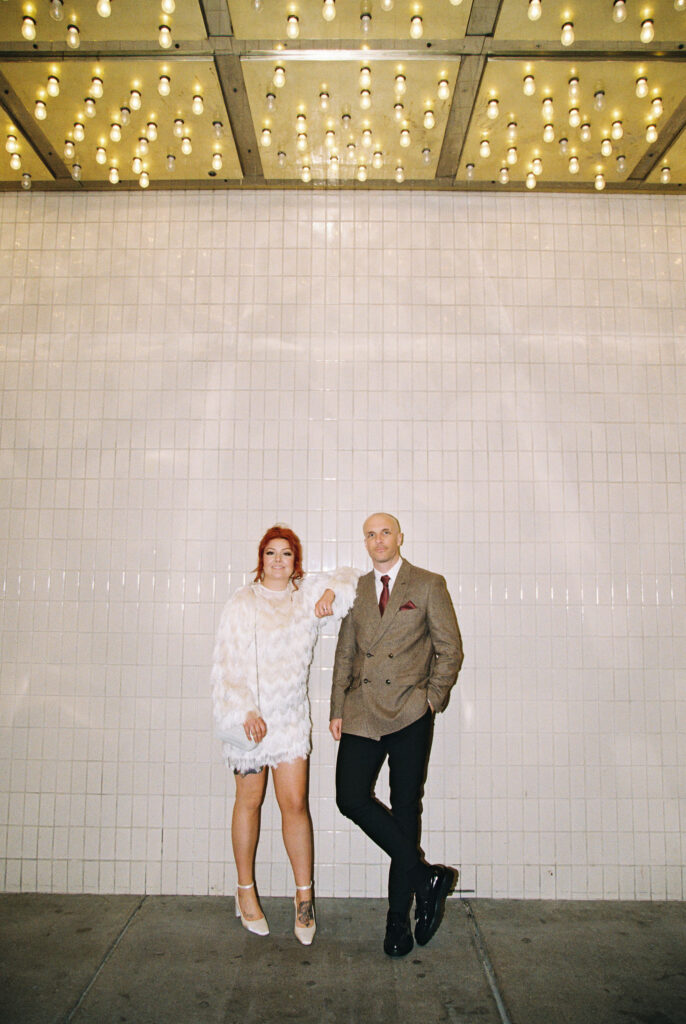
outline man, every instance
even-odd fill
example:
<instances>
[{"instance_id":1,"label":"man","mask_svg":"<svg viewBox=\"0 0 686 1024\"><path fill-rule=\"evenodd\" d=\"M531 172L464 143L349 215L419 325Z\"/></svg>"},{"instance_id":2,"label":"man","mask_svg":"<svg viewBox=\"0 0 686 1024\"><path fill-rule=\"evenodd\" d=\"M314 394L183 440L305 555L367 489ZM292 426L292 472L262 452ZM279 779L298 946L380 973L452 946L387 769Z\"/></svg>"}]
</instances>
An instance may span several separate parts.
<instances>
[{"instance_id":1,"label":"man","mask_svg":"<svg viewBox=\"0 0 686 1024\"><path fill-rule=\"evenodd\" d=\"M413 892L416 897L415 939L422 945L428 942L439 926L448 893L455 884L457 873L451 868L423 862L419 848L421 801L435 713L444 710L463 659L461 639L451 599L442 576L412 566L399 555L403 538L397 518L381 512L368 517L363 527L365 542L374 570L360 579L353 607L342 622L336 652L331 696L330 733L340 743L336 769L337 806L391 857L388 890L389 904L384 949L389 956L405 956L414 946L409 917ZM390 809L374 797L375 779L386 756L389 763Z\"/></svg>"}]
</instances>

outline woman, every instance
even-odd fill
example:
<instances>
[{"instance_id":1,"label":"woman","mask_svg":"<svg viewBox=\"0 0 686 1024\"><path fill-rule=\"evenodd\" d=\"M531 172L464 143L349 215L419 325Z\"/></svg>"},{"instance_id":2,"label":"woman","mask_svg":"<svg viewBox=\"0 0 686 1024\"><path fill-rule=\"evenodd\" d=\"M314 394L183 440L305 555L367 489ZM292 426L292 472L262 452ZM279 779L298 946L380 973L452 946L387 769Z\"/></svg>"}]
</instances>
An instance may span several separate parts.
<instances>
[{"instance_id":1,"label":"woman","mask_svg":"<svg viewBox=\"0 0 686 1024\"><path fill-rule=\"evenodd\" d=\"M223 610L213 660L212 680L214 719L220 731L242 723L246 737L258 742L252 750L242 751L224 742L223 754L235 773L236 793L232 821L232 842L237 869L236 914L246 929L261 936L270 933L255 890L254 867L261 808L266 790L267 768L272 768L275 791L282 818L282 833L295 878L295 935L302 944L310 945L315 933L312 886L313 838L307 799L308 760L311 749L311 727L307 679L320 619L331 615L340 620L353 603L359 570L345 568L329 573L305 576L302 567L302 548L298 537L289 528L277 525L269 529L260 542L255 581L234 593Z\"/></svg>"}]
</instances>

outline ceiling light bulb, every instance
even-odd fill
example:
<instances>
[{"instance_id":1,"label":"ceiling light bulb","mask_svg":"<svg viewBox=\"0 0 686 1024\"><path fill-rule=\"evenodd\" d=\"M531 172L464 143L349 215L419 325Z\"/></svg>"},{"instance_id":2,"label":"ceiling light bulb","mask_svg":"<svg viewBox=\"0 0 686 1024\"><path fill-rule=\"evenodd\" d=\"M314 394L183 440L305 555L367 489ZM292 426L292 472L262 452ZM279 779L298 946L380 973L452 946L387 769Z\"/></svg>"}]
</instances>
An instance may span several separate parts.
<instances>
[{"instance_id":1,"label":"ceiling light bulb","mask_svg":"<svg viewBox=\"0 0 686 1024\"><path fill-rule=\"evenodd\" d=\"M374 152L372 160L372 165L376 170L380 169L383 165L383 153L378 150Z\"/></svg>"},{"instance_id":2,"label":"ceiling light bulb","mask_svg":"<svg viewBox=\"0 0 686 1024\"><path fill-rule=\"evenodd\" d=\"M359 164L357 172L357 177L358 181L363 182L367 181L367 167L363 164Z\"/></svg>"},{"instance_id":3,"label":"ceiling light bulb","mask_svg":"<svg viewBox=\"0 0 686 1024\"><path fill-rule=\"evenodd\" d=\"M325 21L330 22L334 19L336 15L335 0L323 0L322 11L322 15Z\"/></svg>"},{"instance_id":4,"label":"ceiling light bulb","mask_svg":"<svg viewBox=\"0 0 686 1024\"><path fill-rule=\"evenodd\" d=\"M580 137L583 142L589 142L591 139L591 128L589 123L583 123L580 128Z\"/></svg>"},{"instance_id":5,"label":"ceiling light bulb","mask_svg":"<svg viewBox=\"0 0 686 1024\"><path fill-rule=\"evenodd\" d=\"M562 45L569 46L573 44L575 38L574 33L574 27L572 22L567 22L562 25L561 32L561 37L560 37Z\"/></svg>"},{"instance_id":6,"label":"ceiling light bulb","mask_svg":"<svg viewBox=\"0 0 686 1024\"><path fill-rule=\"evenodd\" d=\"M621 120L616 120L612 123L611 130L611 138L616 141L623 137L623 125Z\"/></svg>"},{"instance_id":7,"label":"ceiling light bulb","mask_svg":"<svg viewBox=\"0 0 686 1024\"><path fill-rule=\"evenodd\" d=\"M50 75L47 80L46 89L47 94L53 98L59 96L60 86L59 79L54 75Z\"/></svg>"},{"instance_id":8,"label":"ceiling light bulb","mask_svg":"<svg viewBox=\"0 0 686 1024\"><path fill-rule=\"evenodd\" d=\"M71 175L73 180L77 181L81 179L81 175L82 171L81 166L77 163L72 165L71 171Z\"/></svg>"},{"instance_id":9,"label":"ceiling light bulb","mask_svg":"<svg viewBox=\"0 0 686 1024\"><path fill-rule=\"evenodd\" d=\"M73 159L75 152L75 146L72 140L65 140L64 147L64 155L66 159Z\"/></svg>"},{"instance_id":10,"label":"ceiling light bulb","mask_svg":"<svg viewBox=\"0 0 686 1024\"><path fill-rule=\"evenodd\" d=\"M475 168L473 163L467 163L465 170L467 180L472 180L474 176L474 172Z\"/></svg>"},{"instance_id":11,"label":"ceiling light bulb","mask_svg":"<svg viewBox=\"0 0 686 1024\"><path fill-rule=\"evenodd\" d=\"M488 139L482 139L480 143L479 150L479 155L485 159L489 157L491 152L490 144Z\"/></svg>"},{"instance_id":12,"label":"ceiling light bulb","mask_svg":"<svg viewBox=\"0 0 686 1024\"><path fill-rule=\"evenodd\" d=\"M90 94L94 99L98 99L103 96L104 88L102 79L98 76L94 76L91 81Z\"/></svg>"},{"instance_id":13,"label":"ceiling light bulb","mask_svg":"<svg viewBox=\"0 0 686 1024\"><path fill-rule=\"evenodd\" d=\"M403 73L398 73L395 77L395 82L394 87L397 95L403 95L406 91L406 77Z\"/></svg>"},{"instance_id":14,"label":"ceiling light bulb","mask_svg":"<svg viewBox=\"0 0 686 1024\"><path fill-rule=\"evenodd\" d=\"M509 141L514 141L517 136L517 123L514 121L510 121L507 126L507 137Z\"/></svg>"},{"instance_id":15,"label":"ceiling light bulb","mask_svg":"<svg viewBox=\"0 0 686 1024\"><path fill-rule=\"evenodd\" d=\"M301 172L301 180L306 184L310 182L312 177L310 168L308 165L304 165Z\"/></svg>"},{"instance_id":16,"label":"ceiling light bulb","mask_svg":"<svg viewBox=\"0 0 686 1024\"><path fill-rule=\"evenodd\" d=\"M307 135L303 132L299 132L296 137L296 147L300 152L304 152L307 147Z\"/></svg>"},{"instance_id":17,"label":"ceiling light bulb","mask_svg":"<svg viewBox=\"0 0 686 1024\"><path fill-rule=\"evenodd\" d=\"M132 162L132 170L134 174L138 175L141 173L143 166L142 161L139 156L135 156Z\"/></svg>"},{"instance_id":18,"label":"ceiling light bulb","mask_svg":"<svg viewBox=\"0 0 686 1024\"><path fill-rule=\"evenodd\" d=\"M37 100L35 104L35 117L39 120L45 120L47 116L47 108L45 102L42 100Z\"/></svg>"},{"instance_id":19,"label":"ceiling light bulb","mask_svg":"<svg viewBox=\"0 0 686 1024\"><path fill-rule=\"evenodd\" d=\"M662 115L663 111L663 103L662 98L658 96L654 98L651 102L651 112L653 117L657 119Z\"/></svg>"},{"instance_id":20,"label":"ceiling light bulb","mask_svg":"<svg viewBox=\"0 0 686 1024\"><path fill-rule=\"evenodd\" d=\"M605 157L609 157L612 153L612 143L610 138L604 138L601 143L601 154Z\"/></svg>"},{"instance_id":21,"label":"ceiling light bulb","mask_svg":"<svg viewBox=\"0 0 686 1024\"><path fill-rule=\"evenodd\" d=\"M674 0L674 9L677 11L682 11L686 10L686 0Z\"/></svg>"},{"instance_id":22,"label":"ceiling light bulb","mask_svg":"<svg viewBox=\"0 0 686 1024\"><path fill-rule=\"evenodd\" d=\"M192 153L192 143L190 137L184 136L181 142L181 150L183 154L187 156Z\"/></svg>"},{"instance_id":23,"label":"ceiling light bulb","mask_svg":"<svg viewBox=\"0 0 686 1024\"><path fill-rule=\"evenodd\" d=\"M394 0L381 0L381 9L387 12L393 9L394 4Z\"/></svg>"},{"instance_id":24,"label":"ceiling light bulb","mask_svg":"<svg viewBox=\"0 0 686 1024\"><path fill-rule=\"evenodd\" d=\"M67 29L66 40L68 46L73 49L79 48L80 44L80 35L78 27L74 24L70 24Z\"/></svg>"},{"instance_id":25,"label":"ceiling light bulb","mask_svg":"<svg viewBox=\"0 0 686 1024\"><path fill-rule=\"evenodd\" d=\"M562 155L566 155L568 148L568 138L564 137L559 140L559 148Z\"/></svg>"},{"instance_id":26,"label":"ceiling light bulb","mask_svg":"<svg viewBox=\"0 0 686 1024\"><path fill-rule=\"evenodd\" d=\"M159 79L158 86L158 94L165 97L170 95L171 87L171 83L169 75L161 75Z\"/></svg>"},{"instance_id":27,"label":"ceiling light bulb","mask_svg":"<svg viewBox=\"0 0 686 1024\"><path fill-rule=\"evenodd\" d=\"M328 129L325 134L325 143L328 149L332 149L335 144L335 133L332 129Z\"/></svg>"},{"instance_id":28,"label":"ceiling light bulb","mask_svg":"<svg viewBox=\"0 0 686 1024\"><path fill-rule=\"evenodd\" d=\"M499 173L499 182L502 184L508 184L510 179L509 172L508 168L505 166L500 168Z\"/></svg>"},{"instance_id":29,"label":"ceiling light bulb","mask_svg":"<svg viewBox=\"0 0 686 1024\"><path fill-rule=\"evenodd\" d=\"M139 155L144 156L148 154L149 148L148 139L144 136L139 137L137 150Z\"/></svg>"},{"instance_id":30,"label":"ceiling light bulb","mask_svg":"<svg viewBox=\"0 0 686 1024\"><path fill-rule=\"evenodd\" d=\"M344 112L341 116L341 122L344 130L349 131L351 127L351 116L349 112Z\"/></svg>"},{"instance_id":31,"label":"ceiling light bulb","mask_svg":"<svg viewBox=\"0 0 686 1024\"><path fill-rule=\"evenodd\" d=\"M497 118L499 113L499 104L497 99L493 98L488 101L487 108L487 115L489 119L493 120Z\"/></svg>"},{"instance_id":32,"label":"ceiling light bulb","mask_svg":"<svg viewBox=\"0 0 686 1024\"><path fill-rule=\"evenodd\" d=\"M411 138L410 133L408 128L403 128L400 133L400 145L405 148L409 147L411 142Z\"/></svg>"},{"instance_id":33,"label":"ceiling light bulb","mask_svg":"<svg viewBox=\"0 0 686 1024\"><path fill-rule=\"evenodd\" d=\"M221 138L223 134L223 124L220 120L216 120L212 122L213 131L214 129L214 134L216 138Z\"/></svg>"},{"instance_id":34,"label":"ceiling light bulb","mask_svg":"<svg viewBox=\"0 0 686 1024\"><path fill-rule=\"evenodd\" d=\"M640 38L641 42L646 43L652 42L654 38L654 24L652 19L646 19L641 23Z\"/></svg>"},{"instance_id":35,"label":"ceiling light bulb","mask_svg":"<svg viewBox=\"0 0 686 1024\"><path fill-rule=\"evenodd\" d=\"M550 121L553 119L554 113L553 102L550 97L546 97L542 102L542 113L543 117Z\"/></svg>"},{"instance_id":36,"label":"ceiling light bulb","mask_svg":"<svg viewBox=\"0 0 686 1024\"><path fill-rule=\"evenodd\" d=\"M126 105L120 108L121 121L123 125L128 125L130 120L130 110Z\"/></svg>"},{"instance_id":37,"label":"ceiling light bulb","mask_svg":"<svg viewBox=\"0 0 686 1024\"><path fill-rule=\"evenodd\" d=\"M75 141L80 142L84 140L85 134L85 130L84 125L80 122L75 122L73 128L72 134Z\"/></svg>"},{"instance_id":38,"label":"ceiling light bulb","mask_svg":"<svg viewBox=\"0 0 686 1024\"><path fill-rule=\"evenodd\" d=\"M646 77L640 76L642 77L637 78L635 88L637 98L645 98L648 93L648 83Z\"/></svg>"},{"instance_id":39,"label":"ceiling light bulb","mask_svg":"<svg viewBox=\"0 0 686 1024\"><path fill-rule=\"evenodd\" d=\"M543 134L543 138L544 142L549 143L553 142L555 137L554 131L554 127L552 123L547 123L544 127Z\"/></svg>"},{"instance_id":40,"label":"ceiling light bulb","mask_svg":"<svg viewBox=\"0 0 686 1024\"><path fill-rule=\"evenodd\" d=\"M252 5L255 12L257 12L261 11L262 7L262 0L252 0Z\"/></svg>"},{"instance_id":41,"label":"ceiling light bulb","mask_svg":"<svg viewBox=\"0 0 686 1024\"><path fill-rule=\"evenodd\" d=\"M523 91L525 95L530 96L534 94L536 89L535 80L533 75L529 74L524 77L523 82Z\"/></svg>"},{"instance_id":42,"label":"ceiling light bulb","mask_svg":"<svg viewBox=\"0 0 686 1024\"><path fill-rule=\"evenodd\" d=\"M368 34L371 27L371 14L368 12L363 12L360 19L362 33Z\"/></svg>"},{"instance_id":43,"label":"ceiling light bulb","mask_svg":"<svg viewBox=\"0 0 686 1024\"><path fill-rule=\"evenodd\" d=\"M140 91L135 89L131 90L129 103L132 110L136 110L140 109L142 101L141 95Z\"/></svg>"},{"instance_id":44,"label":"ceiling light bulb","mask_svg":"<svg viewBox=\"0 0 686 1024\"><path fill-rule=\"evenodd\" d=\"M271 134L271 130L267 127L262 129L260 141L262 146L266 148L270 146L272 141Z\"/></svg>"},{"instance_id":45,"label":"ceiling light bulb","mask_svg":"<svg viewBox=\"0 0 686 1024\"><path fill-rule=\"evenodd\" d=\"M98 0L96 7L97 12L101 17L106 18L111 15L111 4L110 0Z\"/></svg>"},{"instance_id":46,"label":"ceiling light bulb","mask_svg":"<svg viewBox=\"0 0 686 1024\"><path fill-rule=\"evenodd\" d=\"M116 142L120 142L122 134L121 129L121 125L114 121L111 125L109 135L111 141Z\"/></svg>"},{"instance_id":47,"label":"ceiling light bulb","mask_svg":"<svg viewBox=\"0 0 686 1024\"><path fill-rule=\"evenodd\" d=\"M541 0L529 0L528 11L528 18L532 21L536 21L540 19L542 10Z\"/></svg>"},{"instance_id":48,"label":"ceiling light bulb","mask_svg":"<svg viewBox=\"0 0 686 1024\"><path fill-rule=\"evenodd\" d=\"M663 166L660 173L660 179L661 183L666 184L670 183L671 177L671 171L669 166Z\"/></svg>"},{"instance_id":49,"label":"ceiling light bulb","mask_svg":"<svg viewBox=\"0 0 686 1024\"><path fill-rule=\"evenodd\" d=\"M269 112L273 112L275 108L276 100L275 94L271 92L266 94L266 107Z\"/></svg>"},{"instance_id":50,"label":"ceiling light bulb","mask_svg":"<svg viewBox=\"0 0 686 1024\"><path fill-rule=\"evenodd\" d=\"M105 148L101 146L96 148L96 153L95 158L97 163L102 165L107 162L107 154Z\"/></svg>"},{"instance_id":51,"label":"ceiling light bulb","mask_svg":"<svg viewBox=\"0 0 686 1024\"><path fill-rule=\"evenodd\" d=\"M598 173L595 177L594 182L594 186L597 191L602 191L605 187L606 182L603 173Z\"/></svg>"},{"instance_id":52,"label":"ceiling light bulb","mask_svg":"<svg viewBox=\"0 0 686 1024\"><path fill-rule=\"evenodd\" d=\"M362 135L362 144L366 147L370 147L372 142L372 130L368 127L363 130Z\"/></svg>"},{"instance_id":53,"label":"ceiling light bulb","mask_svg":"<svg viewBox=\"0 0 686 1024\"><path fill-rule=\"evenodd\" d=\"M568 119L569 121L569 125L574 128L578 127L580 123L580 113L578 107L572 107L569 111Z\"/></svg>"},{"instance_id":54,"label":"ceiling light bulb","mask_svg":"<svg viewBox=\"0 0 686 1024\"><path fill-rule=\"evenodd\" d=\"M21 168L21 157L19 153L16 152L11 155L9 163L12 170L17 171Z\"/></svg>"},{"instance_id":55,"label":"ceiling light bulb","mask_svg":"<svg viewBox=\"0 0 686 1024\"><path fill-rule=\"evenodd\" d=\"M285 70L282 65L275 66L273 77L273 83L275 87L280 88L285 84L286 76Z\"/></svg>"},{"instance_id":56,"label":"ceiling light bulb","mask_svg":"<svg viewBox=\"0 0 686 1024\"><path fill-rule=\"evenodd\" d=\"M175 137L179 138L183 138L184 126L184 121L181 118L175 119L173 126L173 133Z\"/></svg>"},{"instance_id":57,"label":"ceiling light bulb","mask_svg":"<svg viewBox=\"0 0 686 1024\"><path fill-rule=\"evenodd\" d=\"M147 172L143 171L140 175L139 180L139 184L142 189L146 189L149 185L149 176Z\"/></svg>"},{"instance_id":58,"label":"ceiling light bulb","mask_svg":"<svg viewBox=\"0 0 686 1024\"><path fill-rule=\"evenodd\" d=\"M34 41L36 37L36 22L34 18L27 15L23 17L21 28L22 37L28 41Z\"/></svg>"},{"instance_id":59,"label":"ceiling light bulb","mask_svg":"<svg viewBox=\"0 0 686 1024\"><path fill-rule=\"evenodd\" d=\"M223 163L223 159L221 153L215 152L212 156L211 164L213 171L218 171L222 169Z\"/></svg>"},{"instance_id":60,"label":"ceiling light bulb","mask_svg":"<svg viewBox=\"0 0 686 1024\"><path fill-rule=\"evenodd\" d=\"M579 160L577 156L574 155L569 158L569 173L575 174L579 172Z\"/></svg>"},{"instance_id":61,"label":"ceiling light bulb","mask_svg":"<svg viewBox=\"0 0 686 1024\"><path fill-rule=\"evenodd\" d=\"M167 49L172 46L172 39L171 30L169 26L163 24L159 26L158 42L161 47Z\"/></svg>"},{"instance_id":62,"label":"ceiling light bulb","mask_svg":"<svg viewBox=\"0 0 686 1024\"><path fill-rule=\"evenodd\" d=\"M626 158L623 154L617 157L617 168L620 173L623 173L626 169Z\"/></svg>"},{"instance_id":63,"label":"ceiling light bulb","mask_svg":"<svg viewBox=\"0 0 686 1024\"><path fill-rule=\"evenodd\" d=\"M371 71L368 66L364 66L360 69L359 78L359 84L361 88L369 89L371 82Z\"/></svg>"},{"instance_id":64,"label":"ceiling light bulb","mask_svg":"<svg viewBox=\"0 0 686 1024\"><path fill-rule=\"evenodd\" d=\"M435 126L435 116L433 110L425 110L423 121L423 125L425 129L430 130Z\"/></svg>"},{"instance_id":65,"label":"ceiling light bulb","mask_svg":"<svg viewBox=\"0 0 686 1024\"><path fill-rule=\"evenodd\" d=\"M542 160L537 156L532 162L532 169L534 174L538 176L542 173Z\"/></svg>"},{"instance_id":66,"label":"ceiling light bulb","mask_svg":"<svg viewBox=\"0 0 686 1024\"><path fill-rule=\"evenodd\" d=\"M367 89L362 89L360 92L360 97L359 101L361 109L369 109L371 105L371 92Z\"/></svg>"},{"instance_id":67,"label":"ceiling light bulb","mask_svg":"<svg viewBox=\"0 0 686 1024\"><path fill-rule=\"evenodd\" d=\"M508 147L506 159L508 164L512 166L517 162L518 156L516 147Z\"/></svg>"},{"instance_id":68,"label":"ceiling light bulb","mask_svg":"<svg viewBox=\"0 0 686 1024\"><path fill-rule=\"evenodd\" d=\"M289 39L294 39L298 38L300 30L298 17L294 14L290 14L287 18L286 23L286 34Z\"/></svg>"},{"instance_id":69,"label":"ceiling light bulb","mask_svg":"<svg viewBox=\"0 0 686 1024\"><path fill-rule=\"evenodd\" d=\"M307 123L306 115L302 112L296 115L296 130L303 133L306 129Z\"/></svg>"},{"instance_id":70,"label":"ceiling light bulb","mask_svg":"<svg viewBox=\"0 0 686 1024\"><path fill-rule=\"evenodd\" d=\"M450 87L449 83L447 79L444 78L439 81L437 89L437 94L439 99L443 100L447 100L450 95Z\"/></svg>"},{"instance_id":71,"label":"ceiling light bulb","mask_svg":"<svg viewBox=\"0 0 686 1024\"><path fill-rule=\"evenodd\" d=\"M84 100L85 113L87 117L91 118L95 117L96 111L96 105L95 100L91 97L86 97Z\"/></svg>"},{"instance_id":72,"label":"ceiling light bulb","mask_svg":"<svg viewBox=\"0 0 686 1024\"><path fill-rule=\"evenodd\" d=\"M50 16L56 21L61 21L64 15L63 6L63 0L51 0L50 7Z\"/></svg>"},{"instance_id":73,"label":"ceiling light bulb","mask_svg":"<svg viewBox=\"0 0 686 1024\"><path fill-rule=\"evenodd\" d=\"M411 18L410 25L410 36L414 39L420 39L423 35L423 21L420 15L415 15Z\"/></svg>"},{"instance_id":74,"label":"ceiling light bulb","mask_svg":"<svg viewBox=\"0 0 686 1024\"><path fill-rule=\"evenodd\" d=\"M533 190L536 186L537 182L536 175L531 171L527 174L525 182L526 186L529 190Z\"/></svg>"},{"instance_id":75,"label":"ceiling light bulb","mask_svg":"<svg viewBox=\"0 0 686 1024\"><path fill-rule=\"evenodd\" d=\"M657 140L658 134L656 126L653 124L648 124L646 131L646 141L651 144Z\"/></svg>"},{"instance_id":76,"label":"ceiling light bulb","mask_svg":"<svg viewBox=\"0 0 686 1024\"><path fill-rule=\"evenodd\" d=\"M404 107L402 103L396 103L394 106L394 115L396 121L401 121L404 116Z\"/></svg>"},{"instance_id":77,"label":"ceiling light bulb","mask_svg":"<svg viewBox=\"0 0 686 1024\"><path fill-rule=\"evenodd\" d=\"M330 96L326 90L322 90L319 95L320 105L320 109L324 110L328 110Z\"/></svg>"},{"instance_id":78,"label":"ceiling light bulb","mask_svg":"<svg viewBox=\"0 0 686 1024\"><path fill-rule=\"evenodd\" d=\"M626 18L626 7L625 0L614 0L612 15L615 23L622 23Z\"/></svg>"},{"instance_id":79,"label":"ceiling light bulb","mask_svg":"<svg viewBox=\"0 0 686 1024\"><path fill-rule=\"evenodd\" d=\"M195 115L202 115L204 108L204 104L202 96L198 94L194 94L192 101L192 110Z\"/></svg>"},{"instance_id":80,"label":"ceiling light bulb","mask_svg":"<svg viewBox=\"0 0 686 1024\"><path fill-rule=\"evenodd\" d=\"M158 126L154 121L150 121L147 125L147 130L146 134L149 141L156 141L158 136Z\"/></svg>"},{"instance_id":81,"label":"ceiling light bulb","mask_svg":"<svg viewBox=\"0 0 686 1024\"><path fill-rule=\"evenodd\" d=\"M169 172L173 172L175 169L175 156L172 154L168 154L166 160L166 167Z\"/></svg>"},{"instance_id":82,"label":"ceiling light bulb","mask_svg":"<svg viewBox=\"0 0 686 1024\"><path fill-rule=\"evenodd\" d=\"M280 150L277 154L277 162L280 167L285 167L287 161L287 157L284 151Z\"/></svg>"},{"instance_id":83,"label":"ceiling light bulb","mask_svg":"<svg viewBox=\"0 0 686 1024\"><path fill-rule=\"evenodd\" d=\"M594 94L594 106L595 110L600 111L604 110L605 104L605 93L603 89L598 89Z\"/></svg>"},{"instance_id":84,"label":"ceiling light bulb","mask_svg":"<svg viewBox=\"0 0 686 1024\"><path fill-rule=\"evenodd\" d=\"M175 0L161 0L161 9L164 14L170 15L174 13L176 5Z\"/></svg>"},{"instance_id":85,"label":"ceiling light bulb","mask_svg":"<svg viewBox=\"0 0 686 1024\"><path fill-rule=\"evenodd\" d=\"M570 102L574 102L578 99L579 95L579 78L573 75L568 82L568 90L569 98Z\"/></svg>"},{"instance_id":86,"label":"ceiling light bulb","mask_svg":"<svg viewBox=\"0 0 686 1024\"><path fill-rule=\"evenodd\" d=\"M428 147L422 148L422 160L425 165L429 165L431 161L431 151Z\"/></svg>"},{"instance_id":87,"label":"ceiling light bulb","mask_svg":"<svg viewBox=\"0 0 686 1024\"><path fill-rule=\"evenodd\" d=\"M402 165L398 165L395 171L394 176L397 183L402 183L405 178L405 174L404 169Z\"/></svg>"}]
</instances>

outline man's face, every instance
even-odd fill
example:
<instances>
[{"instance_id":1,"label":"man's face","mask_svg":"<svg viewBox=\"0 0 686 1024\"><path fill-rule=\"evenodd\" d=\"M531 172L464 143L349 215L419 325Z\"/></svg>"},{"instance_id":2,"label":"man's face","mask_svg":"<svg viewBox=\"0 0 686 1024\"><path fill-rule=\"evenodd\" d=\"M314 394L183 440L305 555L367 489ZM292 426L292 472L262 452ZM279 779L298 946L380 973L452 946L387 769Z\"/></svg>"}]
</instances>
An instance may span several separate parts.
<instances>
[{"instance_id":1,"label":"man's face","mask_svg":"<svg viewBox=\"0 0 686 1024\"><path fill-rule=\"evenodd\" d=\"M374 514L365 521L363 528L366 548L375 568L381 571L389 569L398 561L403 537L395 520L390 516L383 514Z\"/></svg>"}]
</instances>

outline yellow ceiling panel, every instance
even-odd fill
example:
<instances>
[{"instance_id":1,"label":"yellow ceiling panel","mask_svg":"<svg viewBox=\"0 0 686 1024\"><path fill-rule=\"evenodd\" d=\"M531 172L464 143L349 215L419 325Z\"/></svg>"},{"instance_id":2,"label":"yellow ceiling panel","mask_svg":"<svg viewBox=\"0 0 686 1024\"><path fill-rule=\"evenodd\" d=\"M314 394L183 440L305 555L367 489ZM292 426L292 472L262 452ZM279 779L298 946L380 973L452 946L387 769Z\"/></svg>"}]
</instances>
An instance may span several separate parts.
<instances>
[{"instance_id":1,"label":"yellow ceiling panel","mask_svg":"<svg viewBox=\"0 0 686 1024\"><path fill-rule=\"evenodd\" d=\"M655 186L670 184L686 185L686 129L680 135L648 177L647 181Z\"/></svg>"},{"instance_id":2,"label":"yellow ceiling panel","mask_svg":"<svg viewBox=\"0 0 686 1024\"><path fill-rule=\"evenodd\" d=\"M471 9L471 0L426 0L422 3L417 0L390 0L390 10L388 0L372 0L362 3L345 0L328 0L327 11L335 13L332 20L325 19L323 0L286 0L279 2L268 0L246 3L239 0L229 0L228 4L235 36L240 39L268 39L285 41L289 38L287 20L289 16L297 18L292 24L298 35L290 37L313 40L358 39L362 42L368 39L407 41L414 38L430 40L459 39L464 37ZM419 17L419 21L412 28L410 19ZM369 15L369 21L361 16L365 13ZM419 28L422 34L413 35Z\"/></svg>"},{"instance_id":3,"label":"yellow ceiling panel","mask_svg":"<svg viewBox=\"0 0 686 1024\"><path fill-rule=\"evenodd\" d=\"M430 179L434 178L460 60L365 60L363 55L356 59L321 61L283 59L280 63L285 73L285 84L275 86L275 70L280 61L261 59L242 60L242 67L266 179L299 179L307 166L314 181ZM269 132L267 146L263 145L265 129Z\"/></svg>"},{"instance_id":4,"label":"yellow ceiling panel","mask_svg":"<svg viewBox=\"0 0 686 1024\"><path fill-rule=\"evenodd\" d=\"M139 42L159 40L159 27L164 24L170 29L172 40L197 40L206 38L205 24L197 0L163 0L174 8L171 14L164 13L160 0L109 0L110 15L103 18L97 11L107 9L107 0L23 0L10 0L0 3L0 40L11 43L33 40L23 32L35 32L35 44L65 43L69 26L74 25L78 30L79 42L108 42L126 40ZM33 31L29 23L23 24L26 17L34 22Z\"/></svg>"},{"instance_id":5,"label":"yellow ceiling panel","mask_svg":"<svg viewBox=\"0 0 686 1024\"><path fill-rule=\"evenodd\" d=\"M2 126L2 158L0 176L2 180L17 182L22 182L22 175L29 174L32 182L42 181L52 181L53 177L15 124L4 115L0 122Z\"/></svg>"},{"instance_id":6,"label":"yellow ceiling panel","mask_svg":"<svg viewBox=\"0 0 686 1024\"><path fill-rule=\"evenodd\" d=\"M540 184L562 182L571 187L594 181L600 173L606 182L625 182L651 145L646 132L652 124L658 133L686 95L686 84L682 65L667 61L644 63L638 60L539 60L491 59L486 64L458 171L457 181L497 181L504 168L511 182L523 182L532 171ZM531 76L535 90L530 96L524 93L524 78ZM644 79L645 96L637 96L637 80ZM572 170L577 159L579 166L575 174Z\"/></svg>"},{"instance_id":7,"label":"yellow ceiling panel","mask_svg":"<svg viewBox=\"0 0 686 1024\"><path fill-rule=\"evenodd\" d=\"M653 38L645 41L646 48L654 41L677 42L686 39L686 7L676 11L673 0L648 0L639 4L631 0L620 0L616 3L606 0L602 4L578 0L503 0L494 35L495 40L524 40L536 42L560 43L562 26L571 22L576 45L591 41L615 44L637 44L644 41L641 36L643 22L652 21ZM534 21L530 14L538 14Z\"/></svg>"},{"instance_id":8,"label":"yellow ceiling panel","mask_svg":"<svg viewBox=\"0 0 686 1024\"><path fill-rule=\"evenodd\" d=\"M107 181L113 167L122 181L136 179L144 171L151 179L171 183L176 179L241 178L241 169L213 61L203 60L166 61L104 59L63 61L25 61L0 64L2 72L53 147L70 168L78 164L82 181ZM169 95L160 95L160 80L169 78ZM135 157L142 161L139 169L132 168ZM36 117L44 103L45 117ZM193 112L194 96L196 108L203 107L200 113ZM190 143L191 153L185 153Z\"/></svg>"}]
</instances>

